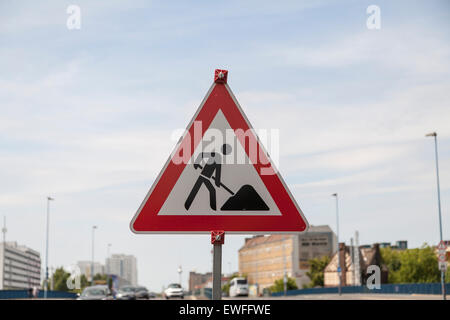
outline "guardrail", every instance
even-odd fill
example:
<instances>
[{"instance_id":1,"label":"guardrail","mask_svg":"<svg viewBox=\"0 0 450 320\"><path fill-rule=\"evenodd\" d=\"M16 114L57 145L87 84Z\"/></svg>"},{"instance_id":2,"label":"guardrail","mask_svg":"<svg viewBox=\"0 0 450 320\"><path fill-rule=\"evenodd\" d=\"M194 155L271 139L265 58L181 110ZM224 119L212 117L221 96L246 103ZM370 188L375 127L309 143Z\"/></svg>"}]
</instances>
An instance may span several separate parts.
<instances>
[{"instance_id":1,"label":"guardrail","mask_svg":"<svg viewBox=\"0 0 450 320\"><path fill-rule=\"evenodd\" d=\"M416 283L414 284L382 284L380 289L369 289L365 286L346 286L342 287L342 294L355 294L368 293L377 294L375 293L384 294L441 294L441 283ZM322 288L314 288L291 290L287 291L287 295L317 294L338 294L338 287L324 287ZM284 295L284 292L275 292L270 294L273 296L280 296ZM446 291L450 293L450 283L446 283Z\"/></svg>"},{"instance_id":2,"label":"guardrail","mask_svg":"<svg viewBox=\"0 0 450 320\"><path fill-rule=\"evenodd\" d=\"M28 290L0 290L0 299L24 299L31 298ZM54 299L73 299L77 298L77 294L75 293L60 291L47 291L47 298ZM40 290L37 298L44 298L44 291Z\"/></svg>"},{"instance_id":3,"label":"guardrail","mask_svg":"<svg viewBox=\"0 0 450 320\"><path fill-rule=\"evenodd\" d=\"M212 288L202 288L200 289L196 289L191 293L195 296L201 297L205 297L209 299L212 299Z\"/></svg>"}]
</instances>

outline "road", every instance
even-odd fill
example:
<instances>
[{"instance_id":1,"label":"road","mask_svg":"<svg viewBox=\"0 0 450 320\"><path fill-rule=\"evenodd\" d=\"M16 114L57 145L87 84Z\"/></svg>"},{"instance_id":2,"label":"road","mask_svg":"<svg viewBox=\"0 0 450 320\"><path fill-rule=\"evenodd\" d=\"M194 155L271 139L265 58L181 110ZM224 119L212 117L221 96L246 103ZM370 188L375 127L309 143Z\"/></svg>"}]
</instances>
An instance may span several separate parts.
<instances>
[{"instance_id":1,"label":"road","mask_svg":"<svg viewBox=\"0 0 450 320\"><path fill-rule=\"evenodd\" d=\"M336 294L314 294L312 295L303 295L272 297L261 297L257 298L258 300L262 299L275 300L443 300L441 295L402 294L344 294L340 296ZM253 297L238 297L232 298L228 297L224 297L223 300L229 300L256 299Z\"/></svg>"},{"instance_id":2,"label":"road","mask_svg":"<svg viewBox=\"0 0 450 320\"><path fill-rule=\"evenodd\" d=\"M442 295L429 295L413 294L409 295L405 294L344 294L340 296L336 294L315 294L311 295L304 295L272 297L232 297L223 297L222 300L442 300ZM186 296L184 300L210 300L204 297L190 296ZM152 300L167 300L161 297L150 299ZM43 299L16 299L19 300L45 300ZM51 298L50 300L69 300L67 299L59 299ZM173 298L172 300L183 300L179 298Z\"/></svg>"}]
</instances>

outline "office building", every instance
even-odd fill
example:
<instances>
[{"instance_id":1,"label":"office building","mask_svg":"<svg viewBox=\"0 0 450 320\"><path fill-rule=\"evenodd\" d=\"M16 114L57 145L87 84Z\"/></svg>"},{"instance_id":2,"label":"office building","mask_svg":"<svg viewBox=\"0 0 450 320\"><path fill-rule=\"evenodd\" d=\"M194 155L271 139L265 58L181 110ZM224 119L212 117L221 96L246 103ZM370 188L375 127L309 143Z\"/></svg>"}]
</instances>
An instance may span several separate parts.
<instances>
[{"instance_id":1,"label":"office building","mask_svg":"<svg viewBox=\"0 0 450 320\"><path fill-rule=\"evenodd\" d=\"M11 289L15 290L20 289L26 289L36 287L40 287L41 283L41 262L40 253L32 249L22 245L18 245L17 242L2 242L0 246L0 289L3 290Z\"/></svg>"},{"instance_id":2,"label":"office building","mask_svg":"<svg viewBox=\"0 0 450 320\"><path fill-rule=\"evenodd\" d=\"M79 261L78 260L77 265L80 270L81 274L85 275L86 279L91 280L92 262L93 261ZM105 274L105 267L101 264L98 262L94 262L94 267L93 271L94 276L98 274L102 275Z\"/></svg>"},{"instance_id":3,"label":"office building","mask_svg":"<svg viewBox=\"0 0 450 320\"><path fill-rule=\"evenodd\" d=\"M136 258L132 255L118 254L112 254L111 257L107 258L105 266L106 268L106 273L116 275L126 280L132 285L137 285L137 262Z\"/></svg>"},{"instance_id":4,"label":"office building","mask_svg":"<svg viewBox=\"0 0 450 320\"><path fill-rule=\"evenodd\" d=\"M269 287L277 280L283 278L285 271L287 276L295 279L298 287L301 288L304 284L308 284L310 280L306 274L309 270L309 260L325 256L331 256L335 252L337 247L336 236L329 226L310 226L308 231L299 235L279 235L261 236L261 235L246 239L244 246L239 251L239 273L247 275L249 284L252 285L258 284L259 290Z\"/></svg>"},{"instance_id":5,"label":"office building","mask_svg":"<svg viewBox=\"0 0 450 320\"><path fill-rule=\"evenodd\" d=\"M210 272L202 274L194 271L189 272L189 288L188 288L191 292L194 290L205 286L205 284L212 281L212 273Z\"/></svg>"}]
</instances>

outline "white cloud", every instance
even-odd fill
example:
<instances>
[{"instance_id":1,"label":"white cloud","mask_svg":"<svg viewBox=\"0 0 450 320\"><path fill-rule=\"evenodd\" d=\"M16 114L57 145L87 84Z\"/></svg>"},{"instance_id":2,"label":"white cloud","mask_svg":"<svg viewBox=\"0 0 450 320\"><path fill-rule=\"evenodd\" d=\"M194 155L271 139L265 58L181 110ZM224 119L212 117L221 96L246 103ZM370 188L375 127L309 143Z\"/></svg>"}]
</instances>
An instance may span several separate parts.
<instances>
[{"instance_id":1,"label":"white cloud","mask_svg":"<svg viewBox=\"0 0 450 320\"><path fill-rule=\"evenodd\" d=\"M361 64L372 64L378 68L390 68L394 70L401 70L409 74L447 74L450 70L449 58L450 54L450 45L445 39L446 35L435 30L425 30L409 25L401 27L391 28L386 27L376 32L367 30L359 33L348 33L341 37L337 37L329 41L324 41L316 46L286 46L274 49L270 48L266 50L267 54L277 59L281 64L285 64L302 67L329 68L338 68L354 66Z\"/></svg>"}]
</instances>

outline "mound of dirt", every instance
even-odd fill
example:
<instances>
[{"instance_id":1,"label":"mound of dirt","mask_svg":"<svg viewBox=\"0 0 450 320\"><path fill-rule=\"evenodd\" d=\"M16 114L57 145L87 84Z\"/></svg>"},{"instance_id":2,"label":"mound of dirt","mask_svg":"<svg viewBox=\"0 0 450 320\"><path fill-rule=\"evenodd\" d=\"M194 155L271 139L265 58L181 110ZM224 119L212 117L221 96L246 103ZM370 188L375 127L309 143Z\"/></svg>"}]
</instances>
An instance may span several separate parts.
<instances>
[{"instance_id":1,"label":"mound of dirt","mask_svg":"<svg viewBox=\"0 0 450 320\"><path fill-rule=\"evenodd\" d=\"M253 187L250 185L243 185L234 196L231 196L224 204L221 208L222 211L268 211L269 208Z\"/></svg>"}]
</instances>

